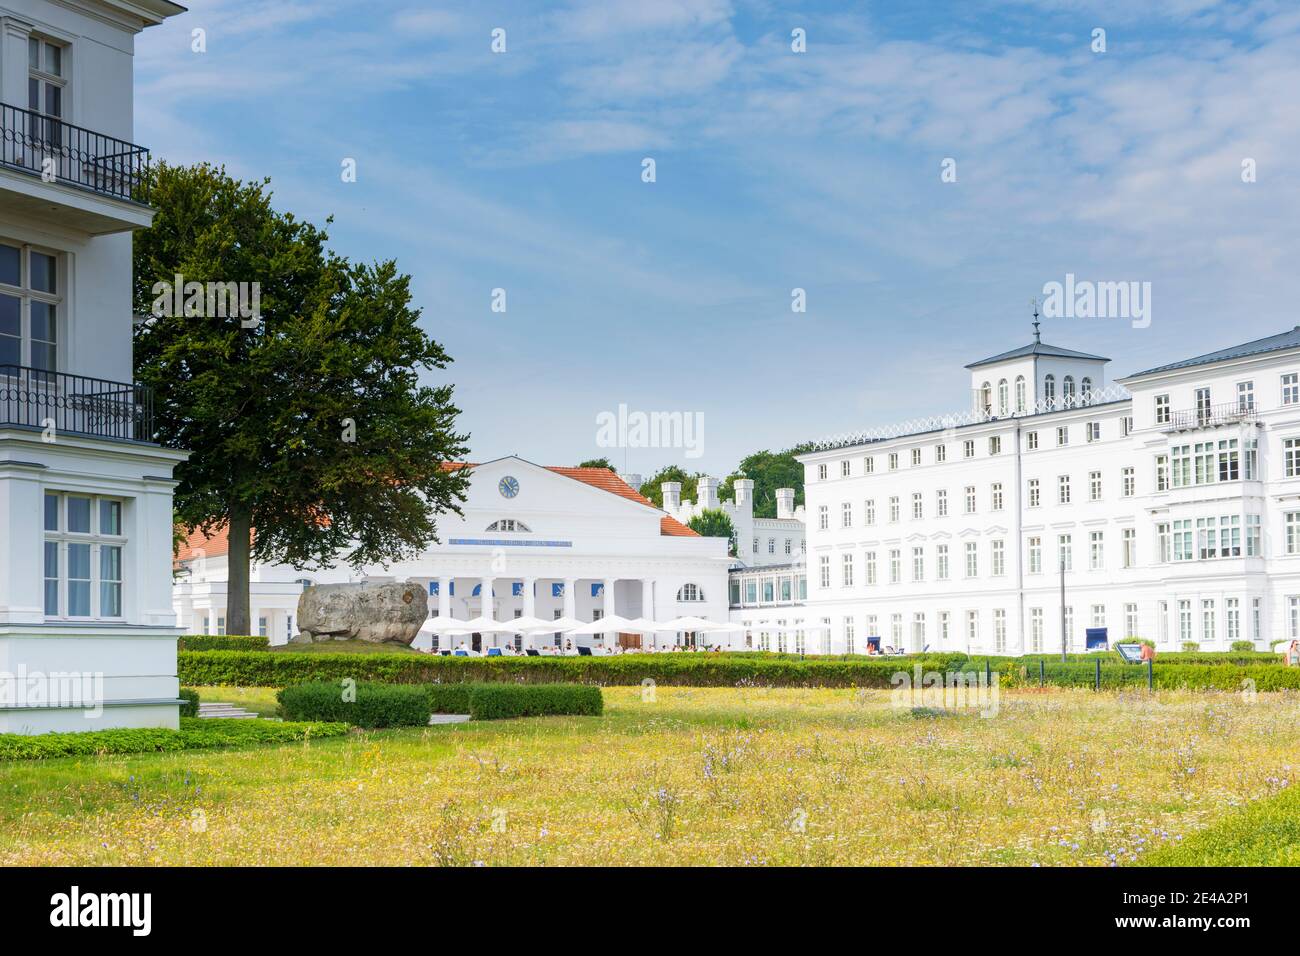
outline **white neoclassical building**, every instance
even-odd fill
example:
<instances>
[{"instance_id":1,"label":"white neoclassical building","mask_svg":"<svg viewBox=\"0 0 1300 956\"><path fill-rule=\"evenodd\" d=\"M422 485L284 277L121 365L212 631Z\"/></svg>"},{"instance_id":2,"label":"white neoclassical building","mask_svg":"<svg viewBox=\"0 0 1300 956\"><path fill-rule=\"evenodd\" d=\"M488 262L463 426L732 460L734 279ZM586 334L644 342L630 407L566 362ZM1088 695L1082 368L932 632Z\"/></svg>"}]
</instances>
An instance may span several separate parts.
<instances>
[{"instance_id":1,"label":"white neoclassical building","mask_svg":"<svg viewBox=\"0 0 1300 956\"><path fill-rule=\"evenodd\" d=\"M149 225L154 214L138 188L150 154L133 142L132 50L138 32L184 10L168 0L0 0L0 731L29 733L129 726L177 726L176 628L171 599L172 469L185 455L153 445L149 393L132 382L132 231Z\"/></svg>"},{"instance_id":2,"label":"white neoclassical building","mask_svg":"<svg viewBox=\"0 0 1300 956\"><path fill-rule=\"evenodd\" d=\"M735 530L737 542L737 564L745 568L786 564L798 561L805 552L804 506L795 506L796 491L792 488L780 488L775 491L777 514L775 518L754 517L754 482L750 479L733 480L733 500L719 500L719 480L708 476L698 478L696 501L682 500L680 482L665 482L662 486L664 511L685 525L707 510L721 510L729 517Z\"/></svg>"},{"instance_id":3,"label":"white neoclassical building","mask_svg":"<svg viewBox=\"0 0 1300 956\"><path fill-rule=\"evenodd\" d=\"M416 580L430 590L430 614L468 619L484 614L500 621L525 616L551 620L563 616L589 622L611 614L662 621L686 615L727 622L727 575L730 564L726 539L702 537L660 510L607 468L543 467L514 456L470 465L470 484L462 515L445 514L438 521L439 542L414 559L352 572L338 568L310 572L281 567L257 567L251 589L252 616L274 643L284 643L293 632L291 615L304 585L352 580ZM189 633L217 633L225 621L225 549L219 541L192 540L181 556L182 573L175 588L176 611ZM512 639L487 635L488 645ZM634 645L639 640L627 635L622 642Z\"/></svg>"},{"instance_id":4,"label":"white neoclassical building","mask_svg":"<svg viewBox=\"0 0 1300 956\"><path fill-rule=\"evenodd\" d=\"M1169 649L1194 641L1204 649L1223 649L1242 639L1265 649L1275 640L1300 636L1300 332L1299 328L1107 381L1107 358L1034 342L968 365L973 402L964 412L827 441L799 459L805 464L808 516L808 601L780 610L780 618L824 627L809 643L809 651L862 651L870 637L898 648L1020 653L1061 649L1083 650L1089 641L1146 637ZM732 607L732 619L753 625L746 639L756 647L776 643L758 624L773 611Z\"/></svg>"}]
</instances>

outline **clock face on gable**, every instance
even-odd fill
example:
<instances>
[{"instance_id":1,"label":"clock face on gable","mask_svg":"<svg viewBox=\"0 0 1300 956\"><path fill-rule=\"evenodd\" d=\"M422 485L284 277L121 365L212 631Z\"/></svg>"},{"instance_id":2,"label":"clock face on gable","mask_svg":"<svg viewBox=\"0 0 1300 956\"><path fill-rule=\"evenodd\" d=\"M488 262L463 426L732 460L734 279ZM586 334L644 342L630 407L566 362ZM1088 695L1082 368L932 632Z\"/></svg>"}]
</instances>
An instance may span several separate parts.
<instances>
[{"instance_id":1,"label":"clock face on gable","mask_svg":"<svg viewBox=\"0 0 1300 956\"><path fill-rule=\"evenodd\" d=\"M520 486L518 480L512 476L505 476L499 481L498 488L501 495L507 499L511 499L517 496Z\"/></svg>"}]
</instances>

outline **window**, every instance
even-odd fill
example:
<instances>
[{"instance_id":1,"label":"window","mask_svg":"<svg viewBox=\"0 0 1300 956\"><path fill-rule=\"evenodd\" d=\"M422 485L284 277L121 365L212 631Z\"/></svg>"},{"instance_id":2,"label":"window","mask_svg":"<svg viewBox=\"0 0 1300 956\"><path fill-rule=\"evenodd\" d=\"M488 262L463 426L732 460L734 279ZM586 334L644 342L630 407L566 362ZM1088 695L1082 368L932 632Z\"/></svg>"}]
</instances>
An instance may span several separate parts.
<instances>
[{"instance_id":1,"label":"window","mask_svg":"<svg viewBox=\"0 0 1300 956\"><path fill-rule=\"evenodd\" d=\"M258 616L258 635L264 637L269 635L269 622L267 617L263 616Z\"/></svg>"},{"instance_id":2,"label":"window","mask_svg":"<svg viewBox=\"0 0 1300 956\"><path fill-rule=\"evenodd\" d=\"M912 550L912 582L921 582L925 580L924 567L924 551L922 547L914 547Z\"/></svg>"},{"instance_id":3,"label":"window","mask_svg":"<svg viewBox=\"0 0 1300 956\"><path fill-rule=\"evenodd\" d=\"M948 514L948 501L947 492L944 488L936 491L936 513L938 517L946 517Z\"/></svg>"},{"instance_id":4,"label":"window","mask_svg":"<svg viewBox=\"0 0 1300 956\"><path fill-rule=\"evenodd\" d=\"M936 463L942 463L946 461L946 445L940 444L935 446L934 451Z\"/></svg>"},{"instance_id":5,"label":"window","mask_svg":"<svg viewBox=\"0 0 1300 956\"><path fill-rule=\"evenodd\" d=\"M898 496L891 496L889 499L889 522L896 523L900 520L900 504Z\"/></svg>"},{"instance_id":6,"label":"window","mask_svg":"<svg viewBox=\"0 0 1300 956\"><path fill-rule=\"evenodd\" d=\"M701 602L705 600L704 592L697 584L691 583L687 583L680 588L677 594L677 600L680 602Z\"/></svg>"},{"instance_id":7,"label":"window","mask_svg":"<svg viewBox=\"0 0 1300 956\"><path fill-rule=\"evenodd\" d=\"M1100 531L1092 531L1089 536L1090 554L1090 561L1089 566L1091 570L1101 570L1104 566L1104 532Z\"/></svg>"},{"instance_id":8,"label":"window","mask_svg":"<svg viewBox=\"0 0 1300 956\"><path fill-rule=\"evenodd\" d=\"M853 557L852 553L844 553L842 556L842 586L847 587L852 587L854 575L853 561Z\"/></svg>"},{"instance_id":9,"label":"window","mask_svg":"<svg viewBox=\"0 0 1300 956\"><path fill-rule=\"evenodd\" d=\"M822 589L830 589L830 560L828 555L821 555L819 558L820 585Z\"/></svg>"},{"instance_id":10,"label":"window","mask_svg":"<svg viewBox=\"0 0 1300 956\"><path fill-rule=\"evenodd\" d=\"M123 618L123 553L126 542L123 533L123 503L117 499L48 491L44 497L44 613L50 617L87 618Z\"/></svg>"},{"instance_id":11,"label":"window","mask_svg":"<svg viewBox=\"0 0 1300 956\"><path fill-rule=\"evenodd\" d=\"M1179 630L1180 642L1190 642L1193 638L1191 600L1178 600Z\"/></svg>"},{"instance_id":12,"label":"window","mask_svg":"<svg viewBox=\"0 0 1300 956\"><path fill-rule=\"evenodd\" d=\"M1010 410L1009 391L1009 385L1006 379L1000 379L998 386L998 399L999 415L1004 417L1008 415Z\"/></svg>"},{"instance_id":13,"label":"window","mask_svg":"<svg viewBox=\"0 0 1300 956\"><path fill-rule=\"evenodd\" d=\"M18 365L51 372L57 369L57 321L61 302L58 277L58 260L55 256L38 251L28 246L0 243L0 365Z\"/></svg>"},{"instance_id":14,"label":"window","mask_svg":"<svg viewBox=\"0 0 1300 956\"><path fill-rule=\"evenodd\" d=\"M1171 549L1170 526L1168 523L1159 523L1156 527L1156 559L1158 563L1167 563L1171 558Z\"/></svg>"},{"instance_id":15,"label":"window","mask_svg":"<svg viewBox=\"0 0 1300 956\"><path fill-rule=\"evenodd\" d=\"M828 506L824 505L820 505L818 510L819 520L818 524L819 530L828 530L829 526L829 517Z\"/></svg>"},{"instance_id":16,"label":"window","mask_svg":"<svg viewBox=\"0 0 1300 956\"><path fill-rule=\"evenodd\" d=\"M912 519L921 519L923 516L923 510L922 493L918 492L914 492L912 496Z\"/></svg>"},{"instance_id":17,"label":"window","mask_svg":"<svg viewBox=\"0 0 1300 956\"><path fill-rule=\"evenodd\" d=\"M1017 414L1023 414L1026 410L1026 381L1023 375L1016 377L1015 384L1015 406Z\"/></svg>"},{"instance_id":18,"label":"window","mask_svg":"<svg viewBox=\"0 0 1300 956\"><path fill-rule=\"evenodd\" d=\"M1040 506L1040 484L1039 479L1029 479L1028 484L1028 507L1035 508Z\"/></svg>"},{"instance_id":19,"label":"window","mask_svg":"<svg viewBox=\"0 0 1300 956\"><path fill-rule=\"evenodd\" d=\"M1159 455L1155 457L1156 475L1156 487L1157 491L1167 491L1170 486L1170 477L1169 456L1165 455Z\"/></svg>"},{"instance_id":20,"label":"window","mask_svg":"<svg viewBox=\"0 0 1300 956\"><path fill-rule=\"evenodd\" d=\"M1253 381L1246 381L1237 383L1237 407L1239 412L1253 412L1255 407Z\"/></svg>"},{"instance_id":21,"label":"window","mask_svg":"<svg viewBox=\"0 0 1300 956\"><path fill-rule=\"evenodd\" d=\"M875 586L877 579L876 566L876 553L873 551L867 551L864 557L864 565L865 569L864 574L865 579L864 583L868 586Z\"/></svg>"},{"instance_id":22,"label":"window","mask_svg":"<svg viewBox=\"0 0 1300 956\"><path fill-rule=\"evenodd\" d=\"M826 480L828 476L828 469L827 465L823 463L818 465L818 480Z\"/></svg>"},{"instance_id":23,"label":"window","mask_svg":"<svg viewBox=\"0 0 1300 956\"><path fill-rule=\"evenodd\" d=\"M1030 608L1030 652L1039 653L1043 652L1044 624L1044 613L1042 608Z\"/></svg>"},{"instance_id":24,"label":"window","mask_svg":"<svg viewBox=\"0 0 1300 956\"><path fill-rule=\"evenodd\" d=\"M888 468L892 471L898 469L898 454L895 452L890 452L888 458Z\"/></svg>"},{"instance_id":25,"label":"window","mask_svg":"<svg viewBox=\"0 0 1300 956\"><path fill-rule=\"evenodd\" d=\"M843 631L845 643L845 653L850 655L855 653L855 645L854 622L853 617L845 617L843 620Z\"/></svg>"},{"instance_id":26,"label":"window","mask_svg":"<svg viewBox=\"0 0 1300 956\"><path fill-rule=\"evenodd\" d=\"M1171 410L1170 397L1167 393L1154 396L1154 405L1155 421L1156 425L1167 424L1171 421Z\"/></svg>"},{"instance_id":27,"label":"window","mask_svg":"<svg viewBox=\"0 0 1300 956\"><path fill-rule=\"evenodd\" d=\"M1058 504L1069 504L1071 500L1070 477L1067 475L1058 476Z\"/></svg>"},{"instance_id":28,"label":"window","mask_svg":"<svg viewBox=\"0 0 1300 956\"><path fill-rule=\"evenodd\" d=\"M950 635L950 613L946 611L942 611L938 613L940 647L944 647L948 646Z\"/></svg>"},{"instance_id":29,"label":"window","mask_svg":"<svg viewBox=\"0 0 1300 956\"><path fill-rule=\"evenodd\" d=\"M225 616L217 616L217 635L222 636L226 635L226 620Z\"/></svg>"},{"instance_id":30,"label":"window","mask_svg":"<svg viewBox=\"0 0 1300 956\"><path fill-rule=\"evenodd\" d=\"M1086 425L1086 441L1090 443L1099 441L1101 436L1101 422L1088 422Z\"/></svg>"},{"instance_id":31,"label":"window","mask_svg":"<svg viewBox=\"0 0 1300 956\"><path fill-rule=\"evenodd\" d=\"M1074 629L1074 615L1072 606L1068 606L1063 609L1063 634L1062 641L1068 647L1073 645L1072 636Z\"/></svg>"},{"instance_id":32,"label":"window","mask_svg":"<svg viewBox=\"0 0 1300 956\"><path fill-rule=\"evenodd\" d=\"M1136 566L1136 530L1133 528L1126 528L1122 530L1122 563L1124 568L1132 568Z\"/></svg>"},{"instance_id":33,"label":"window","mask_svg":"<svg viewBox=\"0 0 1300 956\"><path fill-rule=\"evenodd\" d=\"M968 650L972 650L977 647L979 638L978 625L978 612L974 610L968 610L966 614L967 628L967 646Z\"/></svg>"},{"instance_id":34,"label":"window","mask_svg":"<svg viewBox=\"0 0 1300 956\"><path fill-rule=\"evenodd\" d=\"M842 517L842 528L848 528L852 527L852 506L850 502L843 502L841 507Z\"/></svg>"},{"instance_id":35,"label":"window","mask_svg":"<svg viewBox=\"0 0 1300 956\"><path fill-rule=\"evenodd\" d=\"M963 457L968 459L974 457L975 453L975 445L974 440L968 440L970 439L964 441L963 448Z\"/></svg>"},{"instance_id":36,"label":"window","mask_svg":"<svg viewBox=\"0 0 1300 956\"><path fill-rule=\"evenodd\" d=\"M1127 437L1133 432L1133 415L1121 417L1121 431L1122 437Z\"/></svg>"},{"instance_id":37,"label":"window","mask_svg":"<svg viewBox=\"0 0 1300 956\"><path fill-rule=\"evenodd\" d=\"M1001 454L1001 436L990 436L989 441L989 456Z\"/></svg>"},{"instance_id":38,"label":"window","mask_svg":"<svg viewBox=\"0 0 1300 956\"><path fill-rule=\"evenodd\" d=\"M28 110L58 119L64 116L65 65L64 47L31 35L28 40ZM40 137L43 146L56 147L62 145L62 131L55 122L44 126Z\"/></svg>"},{"instance_id":39,"label":"window","mask_svg":"<svg viewBox=\"0 0 1300 956\"><path fill-rule=\"evenodd\" d=\"M993 613L994 629L994 649L995 653L1002 654L1006 653L1006 613L1005 609L995 609Z\"/></svg>"},{"instance_id":40,"label":"window","mask_svg":"<svg viewBox=\"0 0 1300 956\"><path fill-rule=\"evenodd\" d=\"M1215 600L1205 599L1201 601L1202 613L1202 641L1206 643L1214 643L1217 637Z\"/></svg>"},{"instance_id":41,"label":"window","mask_svg":"<svg viewBox=\"0 0 1300 956\"><path fill-rule=\"evenodd\" d=\"M1285 554L1290 555L1300 554L1300 512L1287 512L1285 516Z\"/></svg>"},{"instance_id":42,"label":"window","mask_svg":"<svg viewBox=\"0 0 1300 956\"><path fill-rule=\"evenodd\" d=\"M1053 375L1049 374L1044 377L1044 385L1043 392L1045 400L1049 403L1055 402L1055 379Z\"/></svg>"},{"instance_id":43,"label":"window","mask_svg":"<svg viewBox=\"0 0 1300 956\"><path fill-rule=\"evenodd\" d=\"M1072 571L1072 538L1070 534L1062 534L1058 536L1058 569L1063 569L1066 571Z\"/></svg>"},{"instance_id":44,"label":"window","mask_svg":"<svg viewBox=\"0 0 1300 956\"><path fill-rule=\"evenodd\" d=\"M1104 604L1093 604L1091 607L1091 626L1096 628L1106 627L1106 613Z\"/></svg>"},{"instance_id":45,"label":"window","mask_svg":"<svg viewBox=\"0 0 1300 956\"><path fill-rule=\"evenodd\" d=\"M841 477L849 477L851 474L851 463L848 459L841 461Z\"/></svg>"},{"instance_id":46,"label":"window","mask_svg":"<svg viewBox=\"0 0 1300 956\"><path fill-rule=\"evenodd\" d=\"M948 545L944 544L940 544L936 546L936 579L943 582L949 578L949 552Z\"/></svg>"},{"instance_id":47,"label":"window","mask_svg":"<svg viewBox=\"0 0 1300 956\"><path fill-rule=\"evenodd\" d=\"M1100 471L1093 471L1089 473L1089 497L1090 501L1097 501L1101 500L1102 494L1102 479Z\"/></svg>"},{"instance_id":48,"label":"window","mask_svg":"<svg viewBox=\"0 0 1300 956\"><path fill-rule=\"evenodd\" d=\"M1237 439L1219 440L1217 462L1218 468L1217 481L1236 481L1240 476L1240 466Z\"/></svg>"},{"instance_id":49,"label":"window","mask_svg":"<svg viewBox=\"0 0 1300 956\"><path fill-rule=\"evenodd\" d=\"M1064 446L1069 444L1069 437L1068 426L1058 426L1056 430L1056 442L1058 446Z\"/></svg>"},{"instance_id":50,"label":"window","mask_svg":"<svg viewBox=\"0 0 1300 956\"><path fill-rule=\"evenodd\" d=\"M1122 468L1121 472L1122 486L1122 497L1126 498L1131 497L1135 494L1135 470L1132 466Z\"/></svg>"},{"instance_id":51,"label":"window","mask_svg":"<svg viewBox=\"0 0 1300 956\"><path fill-rule=\"evenodd\" d=\"M898 584L901 580L901 551L897 549L891 549L889 552L890 576L890 584Z\"/></svg>"},{"instance_id":52,"label":"window","mask_svg":"<svg viewBox=\"0 0 1300 956\"><path fill-rule=\"evenodd\" d=\"M1262 600L1256 597L1252 599L1252 632L1251 639L1258 642L1262 636Z\"/></svg>"},{"instance_id":53,"label":"window","mask_svg":"<svg viewBox=\"0 0 1300 956\"><path fill-rule=\"evenodd\" d=\"M775 538L769 538L767 542L767 552L770 554L775 554Z\"/></svg>"},{"instance_id":54,"label":"window","mask_svg":"<svg viewBox=\"0 0 1300 956\"><path fill-rule=\"evenodd\" d=\"M976 499L975 486L966 486L965 491L965 513L972 514L976 512Z\"/></svg>"},{"instance_id":55,"label":"window","mask_svg":"<svg viewBox=\"0 0 1300 956\"><path fill-rule=\"evenodd\" d=\"M1001 511L1003 508L1003 489L1001 483L993 483L991 486L991 509L994 511Z\"/></svg>"},{"instance_id":56,"label":"window","mask_svg":"<svg viewBox=\"0 0 1300 956\"><path fill-rule=\"evenodd\" d=\"M786 538L784 541L784 552L787 556L792 554L792 539Z\"/></svg>"},{"instance_id":57,"label":"window","mask_svg":"<svg viewBox=\"0 0 1300 956\"><path fill-rule=\"evenodd\" d=\"M980 388L980 409L983 414L987 415L991 414L993 409L992 402L992 385L988 382L984 382Z\"/></svg>"},{"instance_id":58,"label":"window","mask_svg":"<svg viewBox=\"0 0 1300 956\"><path fill-rule=\"evenodd\" d=\"M1281 404L1288 405L1300 403L1300 374L1292 372L1281 375Z\"/></svg>"},{"instance_id":59,"label":"window","mask_svg":"<svg viewBox=\"0 0 1300 956\"><path fill-rule=\"evenodd\" d=\"M1211 419L1211 392L1209 387L1202 387L1195 390L1194 395L1196 418L1198 424L1205 424Z\"/></svg>"},{"instance_id":60,"label":"window","mask_svg":"<svg viewBox=\"0 0 1300 956\"><path fill-rule=\"evenodd\" d=\"M920 447L911 449L911 453L910 458L912 467L920 466L921 464L922 453Z\"/></svg>"},{"instance_id":61,"label":"window","mask_svg":"<svg viewBox=\"0 0 1300 956\"><path fill-rule=\"evenodd\" d=\"M489 531L516 532L531 532L531 529L524 523L515 519L501 519L489 525L485 530Z\"/></svg>"},{"instance_id":62,"label":"window","mask_svg":"<svg viewBox=\"0 0 1300 956\"><path fill-rule=\"evenodd\" d=\"M868 456L863 458L863 468L864 474L872 474L874 471L874 457Z\"/></svg>"},{"instance_id":63,"label":"window","mask_svg":"<svg viewBox=\"0 0 1300 956\"><path fill-rule=\"evenodd\" d=\"M965 546L965 576L968 578L973 578L978 576L978 550L976 542L967 542Z\"/></svg>"},{"instance_id":64,"label":"window","mask_svg":"<svg viewBox=\"0 0 1300 956\"><path fill-rule=\"evenodd\" d=\"M1226 641L1230 646L1232 642L1241 639L1240 612L1240 598L1226 598L1225 606Z\"/></svg>"},{"instance_id":65,"label":"window","mask_svg":"<svg viewBox=\"0 0 1300 956\"><path fill-rule=\"evenodd\" d=\"M876 520L875 499L867 499L864 503L864 523L869 526L875 524Z\"/></svg>"},{"instance_id":66,"label":"window","mask_svg":"<svg viewBox=\"0 0 1300 956\"><path fill-rule=\"evenodd\" d=\"M1001 576L1005 574L1005 542L1001 540L995 540L991 542L991 572L992 576Z\"/></svg>"},{"instance_id":67,"label":"window","mask_svg":"<svg viewBox=\"0 0 1300 956\"><path fill-rule=\"evenodd\" d=\"M760 549L760 539L754 536L752 544L752 550L754 554L758 554Z\"/></svg>"},{"instance_id":68,"label":"window","mask_svg":"<svg viewBox=\"0 0 1300 956\"><path fill-rule=\"evenodd\" d=\"M1042 541L1041 537L1033 536L1028 539L1028 567L1029 573L1034 574L1042 573Z\"/></svg>"},{"instance_id":69,"label":"window","mask_svg":"<svg viewBox=\"0 0 1300 956\"><path fill-rule=\"evenodd\" d=\"M1063 377L1062 386L1062 396L1063 400L1067 405L1072 403L1075 396L1075 390L1074 381L1072 376L1067 375Z\"/></svg>"},{"instance_id":70,"label":"window","mask_svg":"<svg viewBox=\"0 0 1300 956\"><path fill-rule=\"evenodd\" d=\"M1290 478L1300 476L1300 438L1289 438L1283 440L1284 462L1284 476Z\"/></svg>"},{"instance_id":71,"label":"window","mask_svg":"<svg viewBox=\"0 0 1300 956\"><path fill-rule=\"evenodd\" d=\"M1130 639L1138 637L1138 608L1137 604L1127 602L1124 606L1124 630L1126 639Z\"/></svg>"},{"instance_id":72,"label":"window","mask_svg":"<svg viewBox=\"0 0 1300 956\"><path fill-rule=\"evenodd\" d=\"M1027 450L1037 450L1039 446L1038 439L1038 435L1037 431L1026 432L1026 442Z\"/></svg>"}]
</instances>

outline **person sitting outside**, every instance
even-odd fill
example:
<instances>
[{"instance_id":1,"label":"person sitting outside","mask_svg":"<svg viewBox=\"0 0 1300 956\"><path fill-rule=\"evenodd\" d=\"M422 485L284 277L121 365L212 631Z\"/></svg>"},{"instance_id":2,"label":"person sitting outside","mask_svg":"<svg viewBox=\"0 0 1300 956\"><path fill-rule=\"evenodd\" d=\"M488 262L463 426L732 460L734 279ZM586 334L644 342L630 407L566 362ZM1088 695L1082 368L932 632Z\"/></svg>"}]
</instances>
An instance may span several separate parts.
<instances>
[{"instance_id":1,"label":"person sitting outside","mask_svg":"<svg viewBox=\"0 0 1300 956\"><path fill-rule=\"evenodd\" d=\"M1140 660L1143 662L1154 661L1156 656L1155 647L1147 643L1141 643Z\"/></svg>"}]
</instances>

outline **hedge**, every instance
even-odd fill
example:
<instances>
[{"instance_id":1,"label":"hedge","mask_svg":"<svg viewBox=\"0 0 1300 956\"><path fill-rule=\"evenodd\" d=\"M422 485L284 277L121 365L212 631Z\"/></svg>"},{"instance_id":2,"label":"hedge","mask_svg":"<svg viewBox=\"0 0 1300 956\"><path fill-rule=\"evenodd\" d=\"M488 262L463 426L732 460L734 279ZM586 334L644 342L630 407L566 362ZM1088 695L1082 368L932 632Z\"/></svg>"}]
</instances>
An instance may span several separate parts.
<instances>
[{"instance_id":1,"label":"hedge","mask_svg":"<svg viewBox=\"0 0 1300 956\"><path fill-rule=\"evenodd\" d=\"M197 717L198 713L200 698L198 692L191 688L180 688L179 692L179 696L184 702L179 709L179 716L184 717Z\"/></svg>"},{"instance_id":2,"label":"hedge","mask_svg":"<svg viewBox=\"0 0 1300 956\"><path fill-rule=\"evenodd\" d=\"M196 651L211 650L263 650L269 648L269 639L263 636L229 635L182 635L178 640L178 650Z\"/></svg>"},{"instance_id":3,"label":"hedge","mask_svg":"<svg viewBox=\"0 0 1300 956\"><path fill-rule=\"evenodd\" d=\"M353 693L345 695L345 690L339 682L320 681L287 686L277 693L281 716L291 720L343 721L354 726L372 728L427 725L430 714L429 697L425 688L388 683L356 683Z\"/></svg>"},{"instance_id":4,"label":"hedge","mask_svg":"<svg viewBox=\"0 0 1300 956\"><path fill-rule=\"evenodd\" d=\"M573 715L598 716L603 713L603 699L599 686L573 684L527 685L503 683L473 685L469 695L469 712L473 720L485 720L552 715Z\"/></svg>"},{"instance_id":5,"label":"hedge","mask_svg":"<svg viewBox=\"0 0 1300 956\"><path fill-rule=\"evenodd\" d=\"M293 723L262 720L181 718L179 730L159 728L128 728L81 732L34 735L0 734L0 760L31 760L73 756L91 756L245 746L267 743L280 743L345 735L349 729L345 723Z\"/></svg>"}]
</instances>

